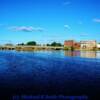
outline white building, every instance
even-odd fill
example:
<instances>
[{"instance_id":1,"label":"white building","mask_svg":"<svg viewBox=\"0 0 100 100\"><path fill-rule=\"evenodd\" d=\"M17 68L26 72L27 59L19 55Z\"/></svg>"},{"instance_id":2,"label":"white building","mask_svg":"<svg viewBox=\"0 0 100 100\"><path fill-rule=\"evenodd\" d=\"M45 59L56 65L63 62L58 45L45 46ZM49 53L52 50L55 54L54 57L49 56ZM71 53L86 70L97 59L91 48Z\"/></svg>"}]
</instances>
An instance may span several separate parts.
<instances>
[{"instance_id":1,"label":"white building","mask_svg":"<svg viewBox=\"0 0 100 100\"><path fill-rule=\"evenodd\" d=\"M81 50L84 50L82 49L87 50L92 50L96 48L96 41L95 40L91 40L89 41L80 41L81 46Z\"/></svg>"},{"instance_id":2,"label":"white building","mask_svg":"<svg viewBox=\"0 0 100 100\"><path fill-rule=\"evenodd\" d=\"M100 50L100 44L97 44L97 48L99 48Z\"/></svg>"}]
</instances>

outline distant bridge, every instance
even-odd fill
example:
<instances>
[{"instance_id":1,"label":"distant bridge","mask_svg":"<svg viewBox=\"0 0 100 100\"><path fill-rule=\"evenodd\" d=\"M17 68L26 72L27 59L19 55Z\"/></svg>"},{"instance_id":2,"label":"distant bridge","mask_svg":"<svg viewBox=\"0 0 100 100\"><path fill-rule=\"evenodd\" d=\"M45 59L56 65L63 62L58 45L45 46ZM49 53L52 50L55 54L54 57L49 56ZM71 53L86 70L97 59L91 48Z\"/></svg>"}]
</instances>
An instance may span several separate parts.
<instances>
[{"instance_id":1,"label":"distant bridge","mask_svg":"<svg viewBox=\"0 0 100 100\"><path fill-rule=\"evenodd\" d=\"M0 50L15 50L15 46L0 46Z\"/></svg>"}]
</instances>

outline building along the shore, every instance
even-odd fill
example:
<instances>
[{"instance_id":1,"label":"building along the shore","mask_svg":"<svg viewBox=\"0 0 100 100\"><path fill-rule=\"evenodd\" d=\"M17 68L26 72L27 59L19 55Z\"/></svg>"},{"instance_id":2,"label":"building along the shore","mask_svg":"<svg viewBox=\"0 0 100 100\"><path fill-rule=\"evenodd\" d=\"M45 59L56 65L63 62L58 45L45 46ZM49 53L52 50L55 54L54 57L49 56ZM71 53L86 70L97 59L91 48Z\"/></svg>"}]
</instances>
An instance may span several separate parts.
<instances>
[{"instance_id":1,"label":"building along the shore","mask_svg":"<svg viewBox=\"0 0 100 100\"><path fill-rule=\"evenodd\" d=\"M97 46L97 44L95 40L91 40L89 41L80 41L81 48L79 49L84 50L95 50Z\"/></svg>"},{"instance_id":2,"label":"building along the shore","mask_svg":"<svg viewBox=\"0 0 100 100\"><path fill-rule=\"evenodd\" d=\"M77 42L73 40L68 40L64 41L64 47L69 48L80 49L80 43Z\"/></svg>"},{"instance_id":3,"label":"building along the shore","mask_svg":"<svg viewBox=\"0 0 100 100\"><path fill-rule=\"evenodd\" d=\"M100 43L97 44L97 49L99 49L100 51Z\"/></svg>"}]
</instances>

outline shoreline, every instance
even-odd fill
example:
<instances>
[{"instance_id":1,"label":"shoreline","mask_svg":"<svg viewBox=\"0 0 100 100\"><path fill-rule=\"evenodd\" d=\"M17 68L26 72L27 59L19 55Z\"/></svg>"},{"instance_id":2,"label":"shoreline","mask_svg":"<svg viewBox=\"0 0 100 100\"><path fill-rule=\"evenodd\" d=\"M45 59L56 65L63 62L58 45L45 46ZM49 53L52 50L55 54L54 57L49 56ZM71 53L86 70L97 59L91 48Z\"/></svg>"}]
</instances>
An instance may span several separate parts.
<instances>
[{"instance_id":1,"label":"shoreline","mask_svg":"<svg viewBox=\"0 0 100 100\"><path fill-rule=\"evenodd\" d=\"M67 49L63 46L30 46L24 45L26 46L0 46L0 50L3 50L1 51L6 50L10 50L23 51L39 51L43 50L44 51L57 50L70 51L100 51L100 49L97 48L93 50L94 49L84 49L78 48L80 49L75 49L75 48L71 50L72 49Z\"/></svg>"}]
</instances>

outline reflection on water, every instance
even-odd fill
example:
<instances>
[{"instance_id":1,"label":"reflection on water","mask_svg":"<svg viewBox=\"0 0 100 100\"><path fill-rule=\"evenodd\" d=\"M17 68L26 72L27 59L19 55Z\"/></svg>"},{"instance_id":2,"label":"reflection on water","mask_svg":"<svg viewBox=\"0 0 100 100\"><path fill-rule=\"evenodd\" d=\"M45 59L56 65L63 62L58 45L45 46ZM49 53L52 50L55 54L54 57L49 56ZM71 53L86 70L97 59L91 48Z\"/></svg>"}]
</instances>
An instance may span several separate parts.
<instances>
[{"instance_id":1,"label":"reflection on water","mask_svg":"<svg viewBox=\"0 0 100 100\"><path fill-rule=\"evenodd\" d=\"M97 51L64 51L65 56L75 56L87 58L100 58L100 52L99 51L95 52Z\"/></svg>"},{"instance_id":2,"label":"reflection on water","mask_svg":"<svg viewBox=\"0 0 100 100\"><path fill-rule=\"evenodd\" d=\"M78 51L64 51L65 56L80 56L80 52Z\"/></svg>"},{"instance_id":3,"label":"reflection on water","mask_svg":"<svg viewBox=\"0 0 100 100\"><path fill-rule=\"evenodd\" d=\"M97 58L100 58L100 51L98 51L96 55Z\"/></svg>"},{"instance_id":4,"label":"reflection on water","mask_svg":"<svg viewBox=\"0 0 100 100\"><path fill-rule=\"evenodd\" d=\"M38 94L44 95L42 94L55 95L62 95L60 94L67 95L88 95L86 96L93 95L97 95L98 92L100 95L100 53L100 52L84 52L76 51L72 52L68 51L44 51L26 52L6 51L0 51L0 93L5 94L10 94L8 95L17 94L23 94L21 95L27 94L31 95L33 94L40 95ZM81 56L84 57L95 57L99 58L99 59L94 59L79 58ZM71 56L71 57L69 57L67 56ZM75 56L75 57L72 57L73 56ZM80 56L78 57L76 57L77 56Z\"/></svg>"},{"instance_id":5,"label":"reflection on water","mask_svg":"<svg viewBox=\"0 0 100 100\"><path fill-rule=\"evenodd\" d=\"M96 52L94 51L87 51L83 52L80 52L80 56L82 57L89 58L96 58Z\"/></svg>"}]
</instances>

